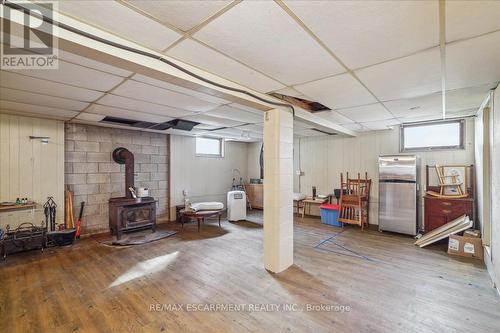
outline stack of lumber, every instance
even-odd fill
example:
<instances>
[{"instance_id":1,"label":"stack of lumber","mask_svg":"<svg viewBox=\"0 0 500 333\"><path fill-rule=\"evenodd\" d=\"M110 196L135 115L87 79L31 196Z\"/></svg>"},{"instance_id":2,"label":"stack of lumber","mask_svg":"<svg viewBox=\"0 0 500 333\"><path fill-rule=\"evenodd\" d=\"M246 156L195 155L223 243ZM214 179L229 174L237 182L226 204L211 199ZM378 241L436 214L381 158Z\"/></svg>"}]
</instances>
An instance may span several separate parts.
<instances>
[{"instance_id":1,"label":"stack of lumber","mask_svg":"<svg viewBox=\"0 0 500 333\"><path fill-rule=\"evenodd\" d=\"M68 229L73 229L75 226L74 220L73 203L73 192L69 190L69 188L65 190L65 228Z\"/></svg>"},{"instance_id":2,"label":"stack of lumber","mask_svg":"<svg viewBox=\"0 0 500 333\"><path fill-rule=\"evenodd\" d=\"M433 243L448 237L451 235L467 230L473 226L473 221L470 220L468 216L462 214L462 216L426 234L416 241L414 244L422 248Z\"/></svg>"}]
</instances>

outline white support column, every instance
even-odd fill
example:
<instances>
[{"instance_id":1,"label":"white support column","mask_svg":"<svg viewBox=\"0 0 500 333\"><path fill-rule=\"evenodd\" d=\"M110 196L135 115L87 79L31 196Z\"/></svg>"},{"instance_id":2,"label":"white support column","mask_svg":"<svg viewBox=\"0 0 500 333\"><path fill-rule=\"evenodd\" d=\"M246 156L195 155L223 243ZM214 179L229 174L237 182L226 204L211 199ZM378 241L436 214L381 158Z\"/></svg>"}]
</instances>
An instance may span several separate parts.
<instances>
[{"instance_id":1,"label":"white support column","mask_svg":"<svg viewBox=\"0 0 500 333\"><path fill-rule=\"evenodd\" d=\"M265 268L270 271L276 273L283 271L293 264L293 116L289 110L273 109L265 113L264 130L264 258Z\"/></svg>"}]
</instances>

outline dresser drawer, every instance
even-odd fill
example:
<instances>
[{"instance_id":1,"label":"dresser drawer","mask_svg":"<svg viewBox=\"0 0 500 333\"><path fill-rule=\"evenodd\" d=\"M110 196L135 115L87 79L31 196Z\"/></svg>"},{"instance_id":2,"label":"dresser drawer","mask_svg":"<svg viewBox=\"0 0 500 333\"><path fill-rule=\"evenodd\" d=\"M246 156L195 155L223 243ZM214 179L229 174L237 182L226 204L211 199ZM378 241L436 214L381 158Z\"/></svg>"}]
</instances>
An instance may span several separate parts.
<instances>
[{"instance_id":1,"label":"dresser drawer","mask_svg":"<svg viewBox=\"0 0 500 333\"><path fill-rule=\"evenodd\" d=\"M425 231L426 232L430 231L447 223L463 215L467 215L473 220L473 200L446 199L430 198L426 197L424 201Z\"/></svg>"},{"instance_id":2,"label":"dresser drawer","mask_svg":"<svg viewBox=\"0 0 500 333\"><path fill-rule=\"evenodd\" d=\"M472 211L472 201L461 201L439 200L425 200L425 212L434 215L454 216L458 217L464 214L470 214Z\"/></svg>"},{"instance_id":3,"label":"dresser drawer","mask_svg":"<svg viewBox=\"0 0 500 333\"><path fill-rule=\"evenodd\" d=\"M472 209L471 205L464 205L445 207L440 206L426 205L425 208L425 212L430 214L433 215L441 215L450 217L455 218L465 214L469 215L472 210Z\"/></svg>"}]
</instances>

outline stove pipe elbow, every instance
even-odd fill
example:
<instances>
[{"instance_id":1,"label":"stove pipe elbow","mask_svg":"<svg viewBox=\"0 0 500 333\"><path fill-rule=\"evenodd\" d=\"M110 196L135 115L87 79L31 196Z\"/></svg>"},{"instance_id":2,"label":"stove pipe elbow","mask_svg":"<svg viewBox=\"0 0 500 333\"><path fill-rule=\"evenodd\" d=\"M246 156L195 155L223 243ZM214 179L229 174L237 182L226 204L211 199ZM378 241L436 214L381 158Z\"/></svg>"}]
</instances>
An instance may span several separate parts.
<instances>
[{"instance_id":1,"label":"stove pipe elbow","mask_svg":"<svg viewBox=\"0 0 500 333\"><path fill-rule=\"evenodd\" d=\"M117 163L125 166L125 195L128 199L132 198L132 194L129 190L130 187L134 188L134 173L135 175L134 169L135 165L133 153L125 148L121 147L114 150L112 154L113 160Z\"/></svg>"}]
</instances>

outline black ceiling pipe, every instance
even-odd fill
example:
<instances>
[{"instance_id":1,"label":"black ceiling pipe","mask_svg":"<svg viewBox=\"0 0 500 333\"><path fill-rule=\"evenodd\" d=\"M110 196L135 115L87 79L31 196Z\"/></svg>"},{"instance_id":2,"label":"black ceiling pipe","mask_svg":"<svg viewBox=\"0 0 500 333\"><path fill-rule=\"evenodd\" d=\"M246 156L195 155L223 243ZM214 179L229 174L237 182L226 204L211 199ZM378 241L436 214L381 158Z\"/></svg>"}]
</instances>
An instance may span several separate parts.
<instances>
[{"instance_id":1,"label":"black ceiling pipe","mask_svg":"<svg viewBox=\"0 0 500 333\"><path fill-rule=\"evenodd\" d=\"M132 194L129 188L134 188L134 165L135 167L134 157L133 153L127 149L122 147L119 147L114 150L112 154L113 159L116 163L120 164L125 165L125 196L130 199L133 198Z\"/></svg>"}]
</instances>

